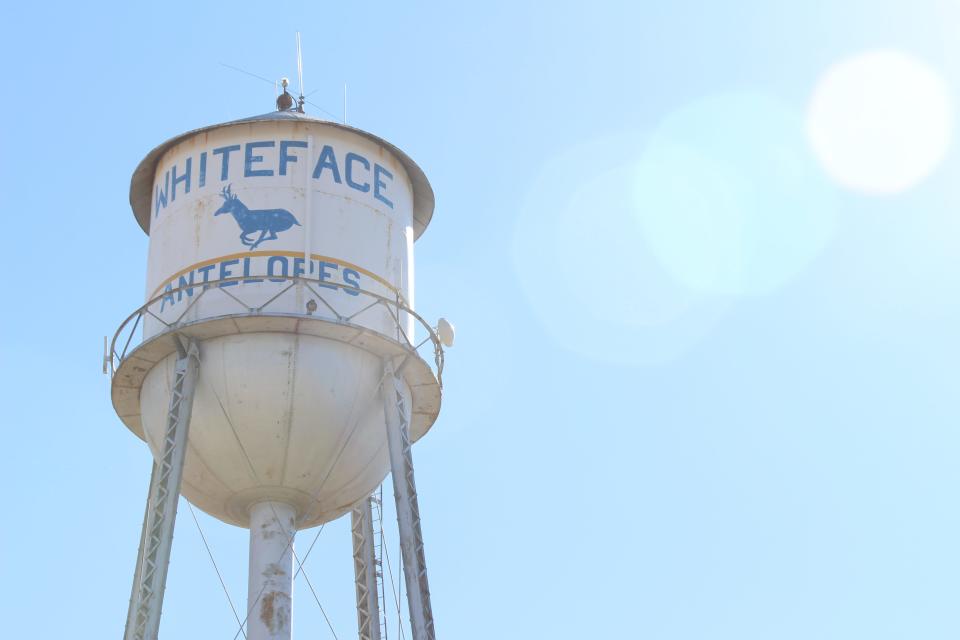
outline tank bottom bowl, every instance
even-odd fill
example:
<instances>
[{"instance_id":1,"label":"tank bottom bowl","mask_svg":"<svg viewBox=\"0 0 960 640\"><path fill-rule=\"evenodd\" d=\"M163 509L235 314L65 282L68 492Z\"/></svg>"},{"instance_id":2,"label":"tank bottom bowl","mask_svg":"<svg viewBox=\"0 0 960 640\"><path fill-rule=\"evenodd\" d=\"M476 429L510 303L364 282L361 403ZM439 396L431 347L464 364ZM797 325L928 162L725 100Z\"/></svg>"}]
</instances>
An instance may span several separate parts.
<instances>
[{"instance_id":1,"label":"tank bottom bowl","mask_svg":"<svg viewBox=\"0 0 960 640\"><path fill-rule=\"evenodd\" d=\"M432 424L439 410L439 385L426 363L412 352L386 337L362 333L362 340L346 341L341 336L316 335L319 323L336 326L319 320L297 325L298 331L247 331L210 335L209 327L193 332L198 341L200 358L181 493L199 508L222 521L248 527L250 506L268 500L288 503L297 510L297 529L311 527L339 517L376 488L390 469L380 388L385 356L400 360L409 355L402 373L404 401L411 412L411 436L416 441ZM155 457L159 455L166 424L177 356L172 335L166 334L148 340L124 359L114 376L114 405L128 427L147 441ZM180 334L190 336L189 328L179 328Z\"/></svg>"}]
</instances>

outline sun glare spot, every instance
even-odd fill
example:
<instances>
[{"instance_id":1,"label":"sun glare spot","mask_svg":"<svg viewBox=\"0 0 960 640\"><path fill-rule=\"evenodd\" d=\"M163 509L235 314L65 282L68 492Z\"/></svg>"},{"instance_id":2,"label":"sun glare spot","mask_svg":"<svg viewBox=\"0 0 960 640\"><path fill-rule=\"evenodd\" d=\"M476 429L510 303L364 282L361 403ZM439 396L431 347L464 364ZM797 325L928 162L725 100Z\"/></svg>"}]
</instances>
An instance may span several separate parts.
<instances>
[{"instance_id":1,"label":"sun glare spot","mask_svg":"<svg viewBox=\"0 0 960 640\"><path fill-rule=\"evenodd\" d=\"M904 191L918 184L934 170L946 154L953 130L951 98L946 83L938 73L916 58L897 51L872 51L844 60L829 68L820 79L811 98L807 115L807 131L810 143L826 172L839 183L850 189L870 194L891 194Z\"/></svg>"}]
</instances>

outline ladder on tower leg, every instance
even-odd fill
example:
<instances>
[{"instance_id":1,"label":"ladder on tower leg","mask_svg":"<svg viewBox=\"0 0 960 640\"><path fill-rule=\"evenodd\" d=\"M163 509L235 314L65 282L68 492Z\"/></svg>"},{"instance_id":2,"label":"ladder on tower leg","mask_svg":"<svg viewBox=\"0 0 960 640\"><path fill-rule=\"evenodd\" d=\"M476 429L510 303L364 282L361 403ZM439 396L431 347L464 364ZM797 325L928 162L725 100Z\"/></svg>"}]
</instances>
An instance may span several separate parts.
<instances>
[{"instance_id":1,"label":"ladder on tower leg","mask_svg":"<svg viewBox=\"0 0 960 640\"><path fill-rule=\"evenodd\" d=\"M382 485L380 485L371 496L374 560L376 576L377 600L380 604L380 618L379 622L380 632L380 640L388 640L386 602L386 597L383 566L383 547L384 543L382 493Z\"/></svg>"},{"instance_id":2,"label":"ladder on tower leg","mask_svg":"<svg viewBox=\"0 0 960 640\"><path fill-rule=\"evenodd\" d=\"M182 477L193 399L198 376L199 354L195 343L176 336L179 356L175 364L173 385L160 457L154 463L136 568L132 593L123 640L157 640L162 605Z\"/></svg>"},{"instance_id":3,"label":"ladder on tower leg","mask_svg":"<svg viewBox=\"0 0 960 640\"><path fill-rule=\"evenodd\" d=\"M358 628L358 640L382 640L380 634L380 607L376 574L375 541L373 530L372 496L368 496L356 504L351 513L351 532L352 536Z\"/></svg>"}]
</instances>

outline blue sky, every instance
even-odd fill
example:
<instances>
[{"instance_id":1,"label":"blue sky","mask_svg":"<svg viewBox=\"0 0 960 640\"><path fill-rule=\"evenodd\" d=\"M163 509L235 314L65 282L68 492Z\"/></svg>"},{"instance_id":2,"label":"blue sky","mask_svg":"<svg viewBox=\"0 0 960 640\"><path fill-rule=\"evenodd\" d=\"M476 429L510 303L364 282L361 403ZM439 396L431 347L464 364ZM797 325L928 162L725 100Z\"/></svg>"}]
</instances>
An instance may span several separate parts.
<instances>
[{"instance_id":1,"label":"blue sky","mask_svg":"<svg viewBox=\"0 0 960 640\"><path fill-rule=\"evenodd\" d=\"M344 82L349 86L349 121L399 145L424 168L437 194L437 214L416 248L418 312L456 322L459 342L448 354L442 416L415 452L437 632L443 638L851 639L957 638L960 589L957 357L960 353L960 198L954 184L960 160L948 129L945 151L916 184L891 194L864 193L831 175L807 138L809 104L825 72L839 62L877 49L901 52L938 75L952 111L960 78L960 7L954 1L823 2L474 4L166 3L22 3L6 8L0 36L4 98L0 104L0 210L8 221L5 244L0 383L7 447L0 473L5 505L0 532L0 607L7 637L104 638L122 634L149 472L148 450L115 417L100 366L102 339L142 302L147 243L126 202L135 164L156 144L187 129L271 110L274 89L221 63L268 77L295 76L294 31L302 31L306 86L312 101L339 116ZM232 638L237 627L185 503L181 504L161 633L168 638ZM328 524L307 563L308 575L340 639L356 634L348 525ZM235 604L246 601L246 532L198 514ZM306 584L298 581L294 625L298 637L331 637ZM304 550L316 532L297 538Z\"/></svg>"}]
</instances>

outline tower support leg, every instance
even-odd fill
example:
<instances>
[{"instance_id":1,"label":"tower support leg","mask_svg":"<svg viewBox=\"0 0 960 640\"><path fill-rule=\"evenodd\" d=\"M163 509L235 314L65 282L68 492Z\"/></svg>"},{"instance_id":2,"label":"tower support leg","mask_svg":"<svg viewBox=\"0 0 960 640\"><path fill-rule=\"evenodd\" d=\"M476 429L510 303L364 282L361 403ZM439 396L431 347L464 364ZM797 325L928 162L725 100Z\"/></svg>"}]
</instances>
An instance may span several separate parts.
<instances>
[{"instance_id":1,"label":"tower support leg","mask_svg":"<svg viewBox=\"0 0 960 640\"><path fill-rule=\"evenodd\" d=\"M414 475L412 456L412 444L409 432L409 417L401 391L402 386L391 360L385 359L382 389L389 453L397 513L402 560L407 591L412 635L413 640L436 640L425 561L424 548Z\"/></svg>"},{"instance_id":2,"label":"tower support leg","mask_svg":"<svg viewBox=\"0 0 960 640\"><path fill-rule=\"evenodd\" d=\"M293 562L293 538L295 534L296 511L293 507L284 503L267 501L256 504L250 509L250 535L248 597L248 617L247 640L289 640L292 636L291 616L292 612Z\"/></svg>"},{"instance_id":3,"label":"tower support leg","mask_svg":"<svg viewBox=\"0 0 960 640\"><path fill-rule=\"evenodd\" d=\"M359 640L381 640L380 627L380 617L377 584L377 565L374 547L373 514L370 496L357 503L351 513L351 524L357 605L358 627Z\"/></svg>"},{"instance_id":4,"label":"tower support leg","mask_svg":"<svg viewBox=\"0 0 960 640\"><path fill-rule=\"evenodd\" d=\"M128 609L126 628L124 638L129 640L132 630L131 625L135 624L136 616L138 608L141 577L143 562L144 549L146 545L146 537L149 531L150 503L154 490L155 480L158 464L154 461L151 466L151 474L145 504L145 508L140 541L138 548L137 558Z\"/></svg>"},{"instance_id":5,"label":"tower support leg","mask_svg":"<svg viewBox=\"0 0 960 640\"><path fill-rule=\"evenodd\" d=\"M134 581L133 591L124 636L125 640L156 640L158 635L163 598L172 542L194 395L198 378L199 354L196 343L178 337L179 356L175 364L174 379L164 436L159 457L155 460Z\"/></svg>"}]
</instances>

